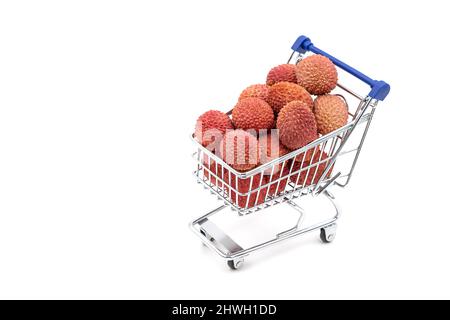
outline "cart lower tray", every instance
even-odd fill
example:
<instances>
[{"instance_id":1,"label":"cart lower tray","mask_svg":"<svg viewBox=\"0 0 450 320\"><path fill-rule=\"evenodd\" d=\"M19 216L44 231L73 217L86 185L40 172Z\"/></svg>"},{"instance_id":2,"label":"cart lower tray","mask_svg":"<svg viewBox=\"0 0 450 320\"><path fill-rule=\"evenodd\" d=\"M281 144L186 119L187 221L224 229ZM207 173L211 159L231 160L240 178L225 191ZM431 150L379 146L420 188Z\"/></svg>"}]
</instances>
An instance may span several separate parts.
<instances>
[{"instance_id":1,"label":"cart lower tray","mask_svg":"<svg viewBox=\"0 0 450 320\"><path fill-rule=\"evenodd\" d=\"M231 269L237 269L242 267L245 257L254 252L268 247L289 239L318 230L320 230L320 238L325 243L329 243L333 241L336 235L337 223L340 214L340 210L335 198L329 191L325 191L321 196L329 200L333 205L335 209L334 214L328 219L310 226L304 226L303 223L306 213L301 207L291 200L284 202L295 210L299 214L296 226L277 234L270 240L248 248L244 248L222 230L221 228L211 221L210 217L225 212L228 206L223 205L215 209L203 216L190 223L190 227L203 243L225 260Z\"/></svg>"}]
</instances>

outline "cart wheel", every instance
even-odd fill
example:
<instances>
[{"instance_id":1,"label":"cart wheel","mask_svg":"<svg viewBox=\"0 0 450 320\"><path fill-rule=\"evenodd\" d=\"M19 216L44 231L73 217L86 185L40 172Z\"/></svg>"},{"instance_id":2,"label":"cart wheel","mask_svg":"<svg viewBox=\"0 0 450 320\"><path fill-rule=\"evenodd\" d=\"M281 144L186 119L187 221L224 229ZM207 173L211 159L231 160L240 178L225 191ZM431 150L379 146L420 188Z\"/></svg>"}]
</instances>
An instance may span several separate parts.
<instances>
[{"instance_id":1,"label":"cart wheel","mask_svg":"<svg viewBox=\"0 0 450 320\"><path fill-rule=\"evenodd\" d=\"M320 239L325 243L331 243L335 239L337 226L338 225L335 224L331 225L321 229L320 232Z\"/></svg>"},{"instance_id":2,"label":"cart wheel","mask_svg":"<svg viewBox=\"0 0 450 320\"><path fill-rule=\"evenodd\" d=\"M233 270L237 270L241 268L244 262L244 260L242 259L240 260L228 260L227 263L228 267Z\"/></svg>"}]
</instances>

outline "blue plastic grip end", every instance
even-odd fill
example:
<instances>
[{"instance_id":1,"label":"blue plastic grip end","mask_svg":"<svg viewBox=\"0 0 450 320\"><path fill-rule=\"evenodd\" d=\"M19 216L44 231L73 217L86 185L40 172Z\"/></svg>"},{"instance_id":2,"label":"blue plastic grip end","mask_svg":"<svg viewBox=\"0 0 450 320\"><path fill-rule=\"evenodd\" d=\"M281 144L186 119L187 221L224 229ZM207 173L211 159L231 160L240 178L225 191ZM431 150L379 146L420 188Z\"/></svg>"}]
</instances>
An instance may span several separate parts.
<instances>
[{"instance_id":1,"label":"blue plastic grip end","mask_svg":"<svg viewBox=\"0 0 450 320\"><path fill-rule=\"evenodd\" d=\"M304 54L308 51L328 57L335 65L352 75L369 85L371 89L369 96L375 99L382 101L386 98L390 91L390 85L383 81L374 80L367 76L361 72L353 68L329 54L325 52L314 46L314 45L308 37L304 36L299 36L291 48L295 51Z\"/></svg>"},{"instance_id":2,"label":"blue plastic grip end","mask_svg":"<svg viewBox=\"0 0 450 320\"><path fill-rule=\"evenodd\" d=\"M369 96L377 100L383 101L388 95L390 91L390 85L383 81L374 81L375 83L372 87L372 89L370 93L369 92Z\"/></svg>"},{"instance_id":3,"label":"blue plastic grip end","mask_svg":"<svg viewBox=\"0 0 450 320\"><path fill-rule=\"evenodd\" d=\"M308 37L304 36L300 36L291 47L292 49L293 50L300 53L306 53L308 50L309 52L309 47L313 45L311 41Z\"/></svg>"}]
</instances>

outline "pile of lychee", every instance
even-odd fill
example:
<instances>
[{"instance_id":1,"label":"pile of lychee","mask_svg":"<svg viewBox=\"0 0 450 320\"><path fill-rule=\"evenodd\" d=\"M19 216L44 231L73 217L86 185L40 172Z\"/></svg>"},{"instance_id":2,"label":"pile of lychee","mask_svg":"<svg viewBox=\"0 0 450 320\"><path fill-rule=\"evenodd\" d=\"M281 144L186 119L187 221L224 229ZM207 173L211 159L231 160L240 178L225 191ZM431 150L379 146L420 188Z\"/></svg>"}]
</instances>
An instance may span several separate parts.
<instances>
[{"instance_id":1,"label":"pile of lychee","mask_svg":"<svg viewBox=\"0 0 450 320\"><path fill-rule=\"evenodd\" d=\"M335 65L326 57L319 55L311 55L295 64L282 64L271 69L267 75L266 84L258 84L252 85L243 90L231 113L231 118L221 111L211 110L201 115L197 121L194 135L197 141L238 172L247 172L305 146L320 137L336 130L347 124L348 116L348 107L342 96L329 94L337 86L338 74ZM285 163L276 164L250 178L242 179L237 177L224 167L205 155L203 162L205 179L209 180L214 186L223 187L229 200L242 208L250 208L263 203L268 196L274 196L283 193L289 180L295 184L306 186L317 183L328 163L322 161L328 158L326 152L317 150L311 150ZM306 167L314 169L301 170Z\"/></svg>"}]
</instances>

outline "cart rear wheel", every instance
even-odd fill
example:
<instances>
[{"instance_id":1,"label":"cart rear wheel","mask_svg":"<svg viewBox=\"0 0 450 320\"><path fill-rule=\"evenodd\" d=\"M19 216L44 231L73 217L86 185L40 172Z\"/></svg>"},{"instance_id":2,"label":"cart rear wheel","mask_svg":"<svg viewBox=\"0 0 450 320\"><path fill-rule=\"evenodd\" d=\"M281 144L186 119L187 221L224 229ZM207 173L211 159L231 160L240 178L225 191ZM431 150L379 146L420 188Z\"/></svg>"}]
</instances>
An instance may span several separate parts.
<instances>
[{"instance_id":1,"label":"cart rear wheel","mask_svg":"<svg viewBox=\"0 0 450 320\"><path fill-rule=\"evenodd\" d=\"M228 260L227 263L228 267L233 270L237 270L241 268L244 262L244 260Z\"/></svg>"},{"instance_id":2,"label":"cart rear wheel","mask_svg":"<svg viewBox=\"0 0 450 320\"><path fill-rule=\"evenodd\" d=\"M320 232L320 239L325 243L330 243L334 241L336 234L336 230L337 226L338 225L335 224L331 225L321 229Z\"/></svg>"}]
</instances>

